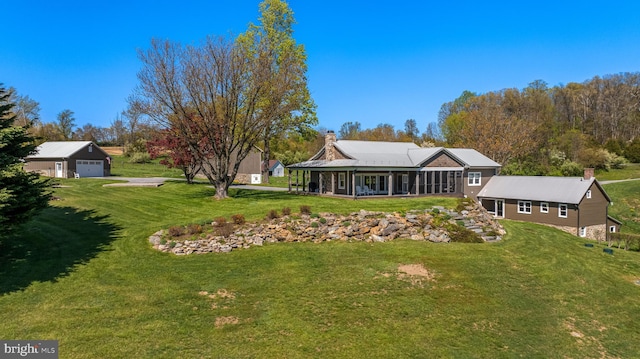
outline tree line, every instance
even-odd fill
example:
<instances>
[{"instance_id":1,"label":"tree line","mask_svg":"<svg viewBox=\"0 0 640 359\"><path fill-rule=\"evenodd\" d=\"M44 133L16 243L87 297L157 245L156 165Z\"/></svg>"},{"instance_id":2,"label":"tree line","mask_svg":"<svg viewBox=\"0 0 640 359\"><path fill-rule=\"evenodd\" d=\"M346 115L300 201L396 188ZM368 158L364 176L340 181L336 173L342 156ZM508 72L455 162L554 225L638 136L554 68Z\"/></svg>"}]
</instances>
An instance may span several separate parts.
<instances>
[{"instance_id":1,"label":"tree line","mask_svg":"<svg viewBox=\"0 0 640 359\"><path fill-rule=\"evenodd\" d=\"M627 162L640 162L640 73L635 72L595 77L582 83L572 83L550 87L543 80L536 80L523 89L510 88L481 94L465 91L457 98L442 105L438 115L438 123L429 123L421 134L414 119L406 120L403 130L396 130L392 125L384 123L372 128L364 128L360 122L345 122L338 132L338 139L382 141L412 141L423 147L436 146L473 148L502 164L504 174L533 175L580 175L586 166L604 170L623 166Z\"/></svg>"},{"instance_id":2,"label":"tree line","mask_svg":"<svg viewBox=\"0 0 640 359\"><path fill-rule=\"evenodd\" d=\"M134 107L130 106L119 114L110 122L109 126L103 127L88 123L77 127L75 114L71 109L65 109L57 114L55 121L45 122L40 119L40 103L26 95L21 95L16 88L10 87L7 91L7 101L13 104L11 112L14 117L14 125L27 128L28 132L35 137L36 144L48 141L92 141L102 146L125 146L140 140L148 140L154 137L160 128L152 122L148 121L140 111Z\"/></svg>"},{"instance_id":3,"label":"tree line","mask_svg":"<svg viewBox=\"0 0 640 359\"><path fill-rule=\"evenodd\" d=\"M503 173L514 174L539 175L545 174L572 175L579 174L584 166L605 169L620 166L627 161L640 162L640 73L635 72L595 77L582 83L571 83L550 88L544 81L538 80L521 90L513 88L481 94L477 94L466 91L458 98L442 105L438 116L439 140L449 146L472 147L503 164Z\"/></svg>"}]
</instances>

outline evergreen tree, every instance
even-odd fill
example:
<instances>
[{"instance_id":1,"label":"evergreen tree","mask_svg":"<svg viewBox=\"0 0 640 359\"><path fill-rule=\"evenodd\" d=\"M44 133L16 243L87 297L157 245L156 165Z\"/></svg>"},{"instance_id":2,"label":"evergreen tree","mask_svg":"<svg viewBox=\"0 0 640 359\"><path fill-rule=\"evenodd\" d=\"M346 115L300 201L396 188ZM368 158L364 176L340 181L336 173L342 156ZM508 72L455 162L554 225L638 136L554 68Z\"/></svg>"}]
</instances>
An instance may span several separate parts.
<instances>
[{"instance_id":1,"label":"evergreen tree","mask_svg":"<svg viewBox=\"0 0 640 359\"><path fill-rule=\"evenodd\" d=\"M22 159L35 151L35 140L27 131L27 126L14 126L15 115L10 111L15 105L11 102L9 93L0 83L0 230L0 238L7 235L16 229L18 225L27 221L40 210L48 205L50 194L47 189L50 181L41 179L38 174L25 172L23 168Z\"/></svg>"}]
</instances>

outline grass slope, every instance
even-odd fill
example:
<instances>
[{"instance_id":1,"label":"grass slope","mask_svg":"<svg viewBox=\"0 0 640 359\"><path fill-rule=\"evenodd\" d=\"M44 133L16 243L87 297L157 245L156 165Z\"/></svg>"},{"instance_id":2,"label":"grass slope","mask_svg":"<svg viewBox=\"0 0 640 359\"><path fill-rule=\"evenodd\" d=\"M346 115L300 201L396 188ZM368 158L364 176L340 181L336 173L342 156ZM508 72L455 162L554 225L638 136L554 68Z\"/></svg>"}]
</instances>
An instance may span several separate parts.
<instances>
[{"instance_id":1,"label":"grass slope","mask_svg":"<svg viewBox=\"0 0 640 359\"><path fill-rule=\"evenodd\" d=\"M603 253L599 247L587 248L579 238L543 226L505 221L508 237L496 244L438 244L400 240L388 243L309 243L271 244L230 253L179 257L153 251L147 241L148 234L170 225L207 221L217 216L243 213L250 220L262 219L268 210L288 206L296 213L300 205L310 205L314 212L329 211L344 213L362 209L391 211L454 204L452 199L404 199L353 201L265 192L238 191L230 200L214 201L209 186L169 183L159 188L104 188L100 180L83 179L62 181L72 187L55 190L61 201L38 217L21 237L2 243L0 269L0 337L6 339L60 339L60 358L198 358L202 357L349 358L456 357L472 358L521 357L634 357L640 350L640 323L633 319L640 304L640 287L633 282L640 278L639 253L616 250L614 256ZM434 278L404 275L397 269L404 264L422 264Z\"/></svg>"}]
</instances>

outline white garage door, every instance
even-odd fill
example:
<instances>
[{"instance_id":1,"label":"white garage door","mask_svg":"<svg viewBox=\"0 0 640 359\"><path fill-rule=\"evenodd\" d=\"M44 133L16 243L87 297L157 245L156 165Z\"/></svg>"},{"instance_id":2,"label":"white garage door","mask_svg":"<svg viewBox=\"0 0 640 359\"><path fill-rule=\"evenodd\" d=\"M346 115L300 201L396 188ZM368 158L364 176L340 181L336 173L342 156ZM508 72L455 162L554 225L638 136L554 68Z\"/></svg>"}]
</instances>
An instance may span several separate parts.
<instances>
[{"instance_id":1,"label":"white garage door","mask_svg":"<svg viewBox=\"0 0 640 359\"><path fill-rule=\"evenodd\" d=\"M104 169L102 160L76 160L76 171L80 177L100 177L104 176Z\"/></svg>"}]
</instances>

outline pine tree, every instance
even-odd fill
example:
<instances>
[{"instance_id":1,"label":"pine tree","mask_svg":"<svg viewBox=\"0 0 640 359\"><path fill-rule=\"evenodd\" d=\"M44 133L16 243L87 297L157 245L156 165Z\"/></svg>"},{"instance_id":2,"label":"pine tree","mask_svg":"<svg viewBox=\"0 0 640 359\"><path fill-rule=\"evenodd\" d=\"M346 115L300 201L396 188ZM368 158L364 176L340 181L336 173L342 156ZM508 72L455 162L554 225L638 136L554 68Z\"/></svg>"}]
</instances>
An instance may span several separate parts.
<instances>
[{"instance_id":1,"label":"pine tree","mask_svg":"<svg viewBox=\"0 0 640 359\"><path fill-rule=\"evenodd\" d=\"M27 127L14 126L15 114L10 111L16 105L10 102L10 94L0 83L0 238L14 231L19 225L24 223L39 211L47 206L50 196L48 189L50 181L39 178L39 174L24 172L22 160L36 149L34 139L27 131Z\"/></svg>"}]
</instances>

